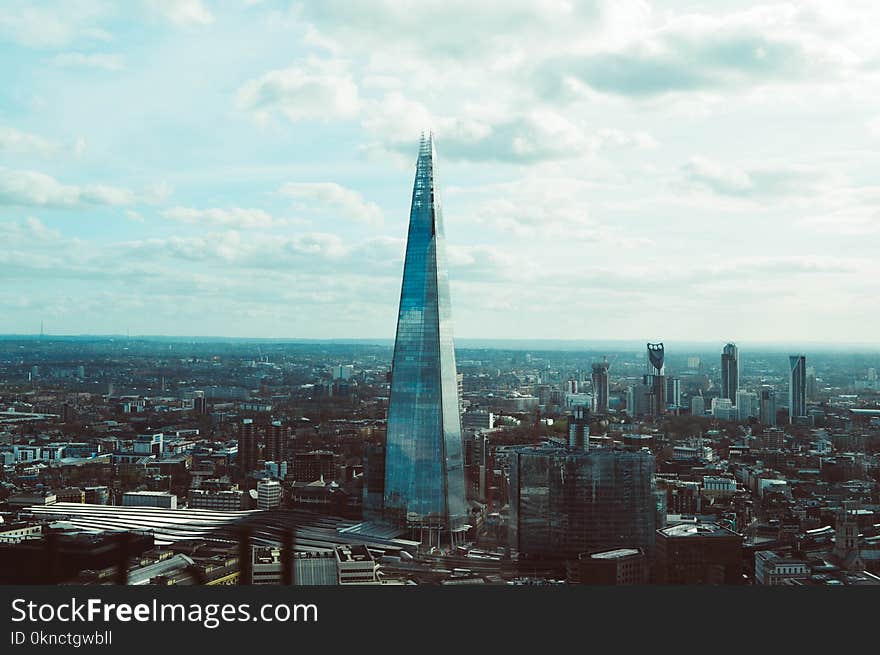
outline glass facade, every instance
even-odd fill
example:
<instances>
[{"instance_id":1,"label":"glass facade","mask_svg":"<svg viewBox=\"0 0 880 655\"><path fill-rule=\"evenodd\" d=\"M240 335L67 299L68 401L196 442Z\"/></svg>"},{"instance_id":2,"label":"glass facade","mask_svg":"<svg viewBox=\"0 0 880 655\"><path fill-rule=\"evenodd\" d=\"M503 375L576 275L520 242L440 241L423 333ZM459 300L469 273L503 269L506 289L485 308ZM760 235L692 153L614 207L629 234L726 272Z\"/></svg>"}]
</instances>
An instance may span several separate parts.
<instances>
[{"instance_id":1,"label":"glass facade","mask_svg":"<svg viewBox=\"0 0 880 655\"><path fill-rule=\"evenodd\" d=\"M649 557L653 555L657 522L657 499L654 480L654 456L647 450L617 450L609 449L586 451L544 446L519 449L512 457L510 473L510 546L524 555L551 558L570 558L591 550L621 547L642 548Z\"/></svg>"},{"instance_id":2,"label":"glass facade","mask_svg":"<svg viewBox=\"0 0 880 655\"><path fill-rule=\"evenodd\" d=\"M463 462L463 447L453 340L450 297L441 206L435 178L435 152L431 136L421 139L413 192L394 354L387 427L384 508L386 518L413 526L426 526L451 530L461 527L467 517Z\"/></svg>"},{"instance_id":3,"label":"glass facade","mask_svg":"<svg viewBox=\"0 0 880 655\"><path fill-rule=\"evenodd\" d=\"M739 379L739 366L738 349L736 345L732 343L727 343L723 349L721 361L721 380L722 384L721 393L721 397L729 399L735 402Z\"/></svg>"},{"instance_id":4,"label":"glass facade","mask_svg":"<svg viewBox=\"0 0 880 655\"><path fill-rule=\"evenodd\" d=\"M794 356L789 356L790 372L789 385L789 412L790 422L794 423L796 418L804 417L807 415L806 406L806 367L804 355L796 355Z\"/></svg>"}]
</instances>

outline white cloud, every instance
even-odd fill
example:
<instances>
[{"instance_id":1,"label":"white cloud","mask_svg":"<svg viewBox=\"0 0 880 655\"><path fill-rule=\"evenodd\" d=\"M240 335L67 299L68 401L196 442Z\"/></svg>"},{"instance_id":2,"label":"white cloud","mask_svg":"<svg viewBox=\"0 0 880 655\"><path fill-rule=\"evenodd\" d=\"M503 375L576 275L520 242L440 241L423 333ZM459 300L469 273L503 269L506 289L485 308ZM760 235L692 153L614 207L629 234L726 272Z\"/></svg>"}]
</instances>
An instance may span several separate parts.
<instances>
[{"instance_id":1,"label":"white cloud","mask_svg":"<svg viewBox=\"0 0 880 655\"><path fill-rule=\"evenodd\" d=\"M240 109L253 113L257 119L264 121L278 113L293 122L304 120L327 120L337 118L351 118L357 115L360 107L358 88L342 62L310 58L284 69L270 71L259 77L244 84L237 92L237 103Z\"/></svg>"},{"instance_id":2,"label":"white cloud","mask_svg":"<svg viewBox=\"0 0 880 655\"><path fill-rule=\"evenodd\" d=\"M189 224L211 224L244 229L259 228L266 228L285 224L283 220L276 219L264 210L233 207L229 209L217 208L199 209L177 206L162 211L161 215L168 219Z\"/></svg>"},{"instance_id":3,"label":"white cloud","mask_svg":"<svg viewBox=\"0 0 880 655\"><path fill-rule=\"evenodd\" d=\"M156 12L174 24L179 26L190 25L205 25L210 24L214 21L214 17L201 0L146 0L146 4L152 11Z\"/></svg>"},{"instance_id":4,"label":"white cloud","mask_svg":"<svg viewBox=\"0 0 880 655\"><path fill-rule=\"evenodd\" d=\"M122 56L117 54L102 54L98 53L88 54L77 52L67 52L58 54L52 59L52 63L57 66L67 68L96 68L111 71L120 71L124 69L124 65Z\"/></svg>"},{"instance_id":5,"label":"white cloud","mask_svg":"<svg viewBox=\"0 0 880 655\"><path fill-rule=\"evenodd\" d=\"M30 243L31 244L35 241L42 242L60 239L62 235L56 230L49 228L38 219L34 217L27 217L24 222L0 222L0 240L8 246L18 242Z\"/></svg>"},{"instance_id":6,"label":"white cloud","mask_svg":"<svg viewBox=\"0 0 880 655\"><path fill-rule=\"evenodd\" d=\"M0 11L0 33L5 33L7 37L27 47L42 48L54 48L63 47L78 40L106 40L109 34L97 25L106 17L108 6L100 0L69 0L63 3L34 2L33 0L5 0Z\"/></svg>"},{"instance_id":7,"label":"white cloud","mask_svg":"<svg viewBox=\"0 0 880 655\"><path fill-rule=\"evenodd\" d=\"M81 186L62 184L50 176L39 172L15 170L0 168L0 205L64 207L72 207L84 205L124 205L134 202L135 196L130 190L106 185L89 185Z\"/></svg>"},{"instance_id":8,"label":"white cloud","mask_svg":"<svg viewBox=\"0 0 880 655\"><path fill-rule=\"evenodd\" d=\"M0 153L49 155L59 151L59 145L52 141L37 135L20 131L10 127L0 127Z\"/></svg>"},{"instance_id":9,"label":"white cloud","mask_svg":"<svg viewBox=\"0 0 880 655\"><path fill-rule=\"evenodd\" d=\"M331 182L317 182L305 183L285 183L279 190L279 194L293 199L295 209L307 215L312 215L332 220L353 221L373 225L381 225L383 221L382 211L375 203L365 200L359 192Z\"/></svg>"},{"instance_id":10,"label":"white cloud","mask_svg":"<svg viewBox=\"0 0 880 655\"><path fill-rule=\"evenodd\" d=\"M748 169L721 163L702 157L694 157L681 168L685 185L724 196L747 198L773 196L778 197L815 195L825 187L828 176L812 167L789 165L757 165Z\"/></svg>"}]
</instances>

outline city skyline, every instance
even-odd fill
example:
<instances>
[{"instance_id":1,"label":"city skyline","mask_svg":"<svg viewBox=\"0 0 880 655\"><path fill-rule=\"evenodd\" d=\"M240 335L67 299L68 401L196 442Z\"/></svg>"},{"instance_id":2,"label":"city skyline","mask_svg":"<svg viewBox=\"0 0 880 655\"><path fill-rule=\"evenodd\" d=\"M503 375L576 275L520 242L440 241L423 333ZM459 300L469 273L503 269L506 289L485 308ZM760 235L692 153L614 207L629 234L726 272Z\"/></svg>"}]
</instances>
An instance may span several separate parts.
<instances>
[{"instance_id":1,"label":"city skyline","mask_svg":"<svg viewBox=\"0 0 880 655\"><path fill-rule=\"evenodd\" d=\"M577 338L689 341L873 343L871 327L880 316L870 283L880 272L870 249L879 190L873 181L880 116L870 108L878 86L878 48L869 28L880 9L868 2L830 9L815 1L791 5L733 1L695 10L690 3L487 3L481 17L462 28L458 3L426 3L423 16L434 28L427 37L399 2L373 4L260 2L136 2L121 8L93 0L70 3L7 2L0 11L0 50L9 76L0 100L0 296L0 334L34 333L43 319L47 333L309 338L389 338L393 334L411 162L418 131L433 128L444 163L450 274L458 334L470 338Z\"/></svg>"}]
</instances>

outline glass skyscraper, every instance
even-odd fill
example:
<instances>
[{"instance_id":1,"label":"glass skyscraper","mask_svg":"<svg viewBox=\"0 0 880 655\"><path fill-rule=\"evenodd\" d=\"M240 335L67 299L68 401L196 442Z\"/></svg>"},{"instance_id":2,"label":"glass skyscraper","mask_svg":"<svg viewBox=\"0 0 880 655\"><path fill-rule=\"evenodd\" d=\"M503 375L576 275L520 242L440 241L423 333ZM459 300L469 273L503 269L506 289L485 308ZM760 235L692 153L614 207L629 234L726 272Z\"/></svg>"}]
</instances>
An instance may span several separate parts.
<instances>
[{"instance_id":1,"label":"glass skyscraper","mask_svg":"<svg viewBox=\"0 0 880 655\"><path fill-rule=\"evenodd\" d=\"M421 138L415 176L393 361L387 428L384 500L383 514L386 519L419 531L422 539L437 544L445 533L454 543L456 532L463 529L467 516L463 462L463 448L442 211L437 186L433 138L429 135Z\"/></svg>"},{"instance_id":2,"label":"glass skyscraper","mask_svg":"<svg viewBox=\"0 0 880 655\"><path fill-rule=\"evenodd\" d=\"M739 377L739 364L738 349L736 345L732 343L728 343L723 348L721 360L721 397L729 399L735 402L738 389Z\"/></svg>"},{"instance_id":3,"label":"glass skyscraper","mask_svg":"<svg viewBox=\"0 0 880 655\"><path fill-rule=\"evenodd\" d=\"M789 419L790 423L795 423L797 418L802 418L806 416L806 366L804 355L789 356L790 375L789 380Z\"/></svg>"},{"instance_id":4,"label":"glass skyscraper","mask_svg":"<svg viewBox=\"0 0 880 655\"><path fill-rule=\"evenodd\" d=\"M591 450L553 446L532 446L518 449L512 454L510 469L510 505L509 544L522 555L543 558L572 558L591 550L622 547L641 547L649 557L653 555L658 518L658 501L654 479L655 461L653 454L646 449L638 450L599 449Z\"/></svg>"}]
</instances>

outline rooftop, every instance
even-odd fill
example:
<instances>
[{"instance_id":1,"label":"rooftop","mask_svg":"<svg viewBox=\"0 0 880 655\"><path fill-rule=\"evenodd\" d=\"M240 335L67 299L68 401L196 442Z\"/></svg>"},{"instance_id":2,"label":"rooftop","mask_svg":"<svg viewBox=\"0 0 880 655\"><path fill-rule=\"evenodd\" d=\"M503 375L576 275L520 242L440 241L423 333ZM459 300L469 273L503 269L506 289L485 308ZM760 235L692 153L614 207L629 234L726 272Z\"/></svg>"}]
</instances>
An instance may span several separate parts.
<instances>
[{"instance_id":1,"label":"rooftop","mask_svg":"<svg viewBox=\"0 0 880 655\"><path fill-rule=\"evenodd\" d=\"M721 537L740 536L734 532L715 523L687 523L660 529L658 532L669 538L702 537Z\"/></svg>"},{"instance_id":2,"label":"rooftop","mask_svg":"<svg viewBox=\"0 0 880 655\"><path fill-rule=\"evenodd\" d=\"M589 554L591 559L618 559L626 557L635 556L639 555L642 552L638 549L628 548L620 548L612 550L593 553Z\"/></svg>"}]
</instances>

